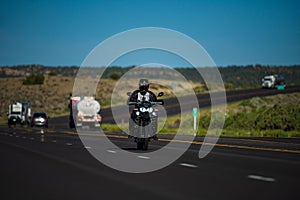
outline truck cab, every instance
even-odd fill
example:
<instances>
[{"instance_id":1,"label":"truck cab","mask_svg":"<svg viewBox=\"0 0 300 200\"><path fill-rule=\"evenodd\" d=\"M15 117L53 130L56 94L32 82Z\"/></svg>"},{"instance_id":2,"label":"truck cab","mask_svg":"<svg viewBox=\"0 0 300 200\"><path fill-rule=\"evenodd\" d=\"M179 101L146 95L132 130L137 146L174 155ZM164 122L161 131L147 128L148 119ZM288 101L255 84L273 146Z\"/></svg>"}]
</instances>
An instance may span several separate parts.
<instances>
[{"instance_id":1,"label":"truck cab","mask_svg":"<svg viewBox=\"0 0 300 200\"><path fill-rule=\"evenodd\" d=\"M283 76L281 75L280 75L274 74L276 75L272 75L264 76L264 78L262 80L262 88L276 88L280 85L281 86L285 86L285 80Z\"/></svg>"}]
</instances>

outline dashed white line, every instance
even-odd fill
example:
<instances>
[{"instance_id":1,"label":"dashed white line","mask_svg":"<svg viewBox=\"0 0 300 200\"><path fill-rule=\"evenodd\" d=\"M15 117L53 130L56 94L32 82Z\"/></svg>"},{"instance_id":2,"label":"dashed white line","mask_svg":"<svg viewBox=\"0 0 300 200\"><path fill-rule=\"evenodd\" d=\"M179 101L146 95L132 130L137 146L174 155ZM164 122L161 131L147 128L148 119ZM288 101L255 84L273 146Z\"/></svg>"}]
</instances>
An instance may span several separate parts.
<instances>
[{"instance_id":1,"label":"dashed white line","mask_svg":"<svg viewBox=\"0 0 300 200\"><path fill-rule=\"evenodd\" d=\"M118 153L115 151L111 150L107 150L107 152L112 153Z\"/></svg>"},{"instance_id":2,"label":"dashed white line","mask_svg":"<svg viewBox=\"0 0 300 200\"><path fill-rule=\"evenodd\" d=\"M73 144L71 143L65 143L65 145L70 146Z\"/></svg>"},{"instance_id":3,"label":"dashed white line","mask_svg":"<svg viewBox=\"0 0 300 200\"><path fill-rule=\"evenodd\" d=\"M144 156L138 156L138 158L145 159L150 159L150 157Z\"/></svg>"},{"instance_id":4,"label":"dashed white line","mask_svg":"<svg viewBox=\"0 0 300 200\"><path fill-rule=\"evenodd\" d=\"M16 135L16 139L17 138L20 136Z\"/></svg>"},{"instance_id":5,"label":"dashed white line","mask_svg":"<svg viewBox=\"0 0 300 200\"><path fill-rule=\"evenodd\" d=\"M193 168L197 168L199 166L195 165L186 163L180 163L179 165L181 166Z\"/></svg>"},{"instance_id":6,"label":"dashed white line","mask_svg":"<svg viewBox=\"0 0 300 200\"><path fill-rule=\"evenodd\" d=\"M53 144L54 143L58 142L56 140L52 140Z\"/></svg>"},{"instance_id":7,"label":"dashed white line","mask_svg":"<svg viewBox=\"0 0 300 200\"><path fill-rule=\"evenodd\" d=\"M248 175L247 178L257 180L268 182L274 182L277 181L273 178L269 177L265 177L257 175Z\"/></svg>"},{"instance_id":8,"label":"dashed white line","mask_svg":"<svg viewBox=\"0 0 300 200\"><path fill-rule=\"evenodd\" d=\"M24 136L21 138L26 139L26 137Z\"/></svg>"},{"instance_id":9,"label":"dashed white line","mask_svg":"<svg viewBox=\"0 0 300 200\"><path fill-rule=\"evenodd\" d=\"M34 140L33 136L32 138L31 136L30 140Z\"/></svg>"}]
</instances>

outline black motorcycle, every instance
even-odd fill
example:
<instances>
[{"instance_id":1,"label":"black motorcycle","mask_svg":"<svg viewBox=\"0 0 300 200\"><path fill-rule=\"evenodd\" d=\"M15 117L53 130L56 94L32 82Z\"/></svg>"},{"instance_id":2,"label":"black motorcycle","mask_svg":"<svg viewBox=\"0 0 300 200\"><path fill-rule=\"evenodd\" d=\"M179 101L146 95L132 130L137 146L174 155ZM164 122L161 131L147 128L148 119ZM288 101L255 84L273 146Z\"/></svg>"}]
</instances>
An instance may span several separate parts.
<instances>
[{"instance_id":1,"label":"black motorcycle","mask_svg":"<svg viewBox=\"0 0 300 200\"><path fill-rule=\"evenodd\" d=\"M147 150L148 148L148 142L152 139L156 140L157 138L156 133L157 135L158 118L157 113L155 107L157 105L163 105L165 101L161 100L157 100L156 102L150 101L148 101L128 102L128 105L134 105L135 107L131 114L131 118L129 120L129 138L134 138L134 139L137 144L137 149L142 150ZM161 92L158 94L158 98L159 97L163 96L164 94L165 93ZM128 96L132 95L128 92Z\"/></svg>"}]
</instances>

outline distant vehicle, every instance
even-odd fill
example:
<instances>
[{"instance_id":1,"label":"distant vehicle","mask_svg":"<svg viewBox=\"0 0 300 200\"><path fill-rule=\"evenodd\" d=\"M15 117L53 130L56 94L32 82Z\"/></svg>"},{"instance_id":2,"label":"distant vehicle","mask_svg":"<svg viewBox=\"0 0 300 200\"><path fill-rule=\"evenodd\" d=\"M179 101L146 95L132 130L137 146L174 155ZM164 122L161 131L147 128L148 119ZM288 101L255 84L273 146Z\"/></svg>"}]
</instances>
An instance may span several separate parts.
<instances>
[{"instance_id":1,"label":"distant vehicle","mask_svg":"<svg viewBox=\"0 0 300 200\"><path fill-rule=\"evenodd\" d=\"M49 119L48 115L44 112L37 112L33 113L31 120L31 127L35 126L39 126L43 127L48 128L48 119Z\"/></svg>"},{"instance_id":2,"label":"distant vehicle","mask_svg":"<svg viewBox=\"0 0 300 200\"><path fill-rule=\"evenodd\" d=\"M80 97L74 97L70 95L70 106L69 127L72 128L83 128L90 129L99 128L102 121L102 118L100 114L100 104L96 101L94 97L90 96Z\"/></svg>"},{"instance_id":3,"label":"distant vehicle","mask_svg":"<svg viewBox=\"0 0 300 200\"><path fill-rule=\"evenodd\" d=\"M281 86L285 87L285 80L283 76L281 75L267 75L269 76L265 76L262 80L262 88L278 88L276 87Z\"/></svg>"},{"instance_id":4,"label":"distant vehicle","mask_svg":"<svg viewBox=\"0 0 300 200\"><path fill-rule=\"evenodd\" d=\"M19 124L23 126L25 125L29 125L30 124L31 110L31 104L27 102L16 102L10 105L9 104L8 119L8 125L9 127L14 126L17 124Z\"/></svg>"}]
</instances>

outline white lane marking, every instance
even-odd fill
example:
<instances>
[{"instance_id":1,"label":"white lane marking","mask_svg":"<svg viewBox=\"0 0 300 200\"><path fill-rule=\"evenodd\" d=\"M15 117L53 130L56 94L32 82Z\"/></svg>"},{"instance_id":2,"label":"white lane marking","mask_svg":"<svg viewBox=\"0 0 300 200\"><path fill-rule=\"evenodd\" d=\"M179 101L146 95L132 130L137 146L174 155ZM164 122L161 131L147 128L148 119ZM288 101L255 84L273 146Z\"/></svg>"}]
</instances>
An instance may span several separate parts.
<instances>
[{"instance_id":1,"label":"white lane marking","mask_svg":"<svg viewBox=\"0 0 300 200\"><path fill-rule=\"evenodd\" d=\"M144 156L138 156L138 158L145 159L150 159L150 157Z\"/></svg>"},{"instance_id":2,"label":"white lane marking","mask_svg":"<svg viewBox=\"0 0 300 200\"><path fill-rule=\"evenodd\" d=\"M26 139L26 137L24 136L21 138Z\"/></svg>"},{"instance_id":3,"label":"white lane marking","mask_svg":"<svg viewBox=\"0 0 300 200\"><path fill-rule=\"evenodd\" d=\"M192 164L184 163L180 163L179 165L181 166L193 168L197 168L198 166Z\"/></svg>"},{"instance_id":4,"label":"white lane marking","mask_svg":"<svg viewBox=\"0 0 300 200\"><path fill-rule=\"evenodd\" d=\"M112 153L118 153L115 151L111 150L107 150L107 152Z\"/></svg>"},{"instance_id":5,"label":"white lane marking","mask_svg":"<svg viewBox=\"0 0 300 200\"><path fill-rule=\"evenodd\" d=\"M16 135L16 139L17 138L20 136Z\"/></svg>"},{"instance_id":6,"label":"white lane marking","mask_svg":"<svg viewBox=\"0 0 300 200\"><path fill-rule=\"evenodd\" d=\"M9 135L11 137L14 135Z\"/></svg>"},{"instance_id":7,"label":"white lane marking","mask_svg":"<svg viewBox=\"0 0 300 200\"><path fill-rule=\"evenodd\" d=\"M30 140L34 140L33 136L32 138L31 136Z\"/></svg>"},{"instance_id":8,"label":"white lane marking","mask_svg":"<svg viewBox=\"0 0 300 200\"><path fill-rule=\"evenodd\" d=\"M53 143L56 143L56 140L52 140Z\"/></svg>"},{"instance_id":9,"label":"white lane marking","mask_svg":"<svg viewBox=\"0 0 300 200\"><path fill-rule=\"evenodd\" d=\"M65 143L65 145L70 146L73 144L71 143Z\"/></svg>"},{"instance_id":10,"label":"white lane marking","mask_svg":"<svg viewBox=\"0 0 300 200\"><path fill-rule=\"evenodd\" d=\"M257 175L248 175L247 178L257 180L268 182L274 182L277 181L273 178L269 177L265 177Z\"/></svg>"},{"instance_id":11,"label":"white lane marking","mask_svg":"<svg viewBox=\"0 0 300 200\"><path fill-rule=\"evenodd\" d=\"M45 135L41 135L41 137L40 141L43 142L45 141L44 136Z\"/></svg>"},{"instance_id":12,"label":"white lane marking","mask_svg":"<svg viewBox=\"0 0 300 200\"><path fill-rule=\"evenodd\" d=\"M83 148L90 149L92 149L90 148L92 147L86 146Z\"/></svg>"}]
</instances>

